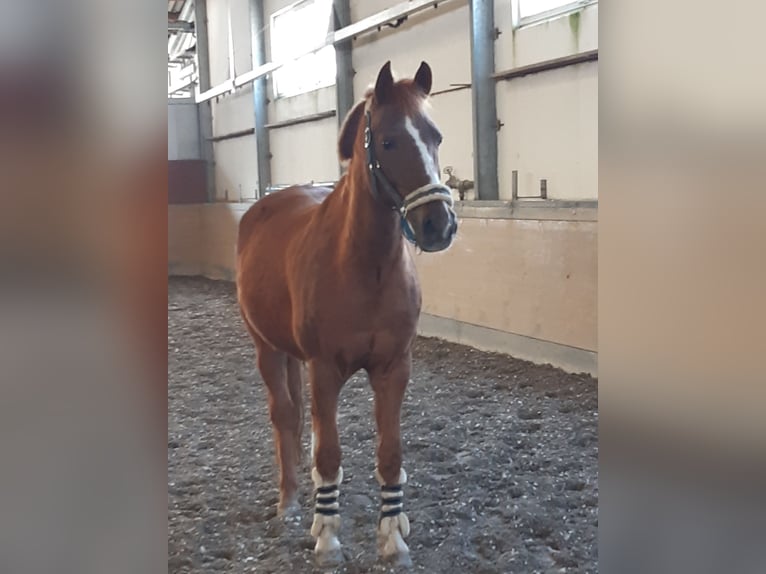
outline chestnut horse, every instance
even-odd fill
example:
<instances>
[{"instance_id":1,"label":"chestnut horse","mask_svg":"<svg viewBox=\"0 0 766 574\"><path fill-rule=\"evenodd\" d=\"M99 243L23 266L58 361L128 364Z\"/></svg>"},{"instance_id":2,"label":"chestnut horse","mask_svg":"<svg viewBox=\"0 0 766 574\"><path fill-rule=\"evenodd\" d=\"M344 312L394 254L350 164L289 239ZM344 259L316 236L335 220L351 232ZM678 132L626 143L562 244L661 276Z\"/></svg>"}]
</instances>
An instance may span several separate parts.
<instances>
[{"instance_id":1,"label":"chestnut horse","mask_svg":"<svg viewBox=\"0 0 766 574\"><path fill-rule=\"evenodd\" d=\"M409 522L402 511L403 485L407 479L401 463L400 410L411 367L411 351L421 306L421 295L413 260L404 242L405 237L427 252L445 250L458 230L450 190L440 182L437 152L442 136L425 112L432 81L431 68L423 61L413 80L394 81L388 61L379 72L375 86L346 116L339 136L339 156L349 167L333 190L299 185L273 193L256 202L243 217L239 226L237 280L239 305L248 330L256 345L259 370L266 384L280 470L280 514L291 513L297 510L297 465L300 459L303 421L302 386L302 362L308 363L311 397L313 468L311 474L316 490L312 536L316 538L315 553L320 564L335 563L341 556L337 535L340 523L338 497L343 476L336 416L340 390L349 377L361 368L367 371L374 394L378 438L375 474L381 488L381 510L378 525L378 551L382 557L409 563L408 548L403 539L409 532Z\"/></svg>"}]
</instances>

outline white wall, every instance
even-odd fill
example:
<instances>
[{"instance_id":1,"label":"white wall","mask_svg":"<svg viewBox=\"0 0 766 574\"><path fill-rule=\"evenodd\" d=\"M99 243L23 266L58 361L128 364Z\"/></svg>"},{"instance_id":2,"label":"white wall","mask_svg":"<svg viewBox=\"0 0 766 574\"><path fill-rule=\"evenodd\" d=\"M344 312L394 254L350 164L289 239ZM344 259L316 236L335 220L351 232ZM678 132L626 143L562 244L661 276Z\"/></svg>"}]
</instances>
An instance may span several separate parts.
<instances>
[{"instance_id":1,"label":"white wall","mask_svg":"<svg viewBox=\"0 0 766 574\"><path fill-rule=\"evenodd\" d=\"M208 26L211 74L211 84L214 86L228 79L230 62L228 47L228 10L230 5L232 12L232 34L235 74L239 75L252 69L252 46L250 28L249 0L216 0L208 2ZM257 149L255 135L251 135L214 142L215 176L215 197L219 200L234 200L255 198L258 186ZM222 136L234 132L255 128L252 84L212 102L213 136Z\"/></svg>"},{"instance_id":2,"label":"white wall","mask_svg":"<svg viewBox=\"0 0 766 574\"><path fill-rule=\"evenodd\" d=\"M199 142L199 125L196 104L192 101L181 102L168 100L168 160L178 160L201 159L201 152Z\"/></svg>"},{"instance_id":3,"label":"white wall","mask_svg":"<svg viewBox=\"0 0 766 574\"><path fill-rule=\"evenodd\" d=\"M497 109L499 119L505 124L498 134L498 174L501 197L510 198L512 170L519 170L519 196L539 196L540 179L547 179L548 197L562 199L598 199L598 63L592 62L499 82L497 86ZM500 71L598 48L598 5L592 5L573 15L566 15L513 31L509 1L496 3L496 25L502 32L496 43L496 70Z\"/></svg>"},{"instance_id":4,"label":"white wall","mask_svg":"<svg viewBox=\"0 0 766 574\"><path fill-rule=\"evenodd\" d=\"M592 62L497 83L498 118L504 124L498 135L500 197L511 197L511 172L519 170L519 195L538 195L540 178L548 179L548 197L560 199L596 199L598 195L598 63ZM380 32L362 36L353 42L354 92L358 99L373 81L381 65L390 58L396 73L411 77L422 59L428 61L434 72L434 92L456 84L471 82L469 11L467 0L457 0L415 15L396 30L385 28ZM498 71L593 49L598 47L598 5L587 7L575 16L568 15L513 31L511 20L511 0L495 0L496 25L501 33L496 43L496 67ZM338 117L270 130L272 184L282 184L333 180L339 176L336 148ZM458 178L473 179L471 91L464 90L433 96L431 114L445 136L440 155L441 168L452 165ZM208 3L212 85L228 79L227 24L226 9L231 2L236 74L251 69L251 53L248 0L224 0ZM216 143L216 197L233 199L253 197L257 186L256 146L254 135ZM325 88L306 94L275 100L269 81L269 123L330 110L335 108L335 87ZM254 127L252 91L244 88L213 103L214 136ZM351 0L351 17L353 22L397 4L399 0ZM265 0L267 25L272 13L290 4L294 0ZM266 32L267 57L270 57L268 26Z\"/></svg>"}]
</instances>

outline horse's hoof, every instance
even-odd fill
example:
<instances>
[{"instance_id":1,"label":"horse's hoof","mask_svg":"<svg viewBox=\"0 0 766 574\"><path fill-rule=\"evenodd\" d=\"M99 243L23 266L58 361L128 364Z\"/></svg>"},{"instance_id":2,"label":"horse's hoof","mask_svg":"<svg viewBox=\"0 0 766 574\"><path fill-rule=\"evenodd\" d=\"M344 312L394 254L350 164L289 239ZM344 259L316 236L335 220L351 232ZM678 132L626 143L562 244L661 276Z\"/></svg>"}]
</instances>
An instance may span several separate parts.
<instances>
[{"instance_id":1,"label":"horse's hoof","mask_svg":"<svg viewBox=\"0 0 766 574\"><path fill-rule=\"evenodd\" d=\"M321 568L325 568L337 566L343 562L343 556L341 548L335 548L324 551L315 553L315 558L317 566Z\"/></svg>"},{"instance_id":2,"label":"horse's hoof","mask_svg":"<svg viewBox=\"0 0 766 574\"><path fill-rule=\"evenodd\" d=\"M286 521L291 521L295 520L299 518L301 513L301 508L295 499L290 501L280 504L278 508L278 516Z\"/></svg>"},{"instance_id":3,"label":"horse's hoof","mask_svg":"<svg viewBox=\"0 0 766 574\"><path fill-rule=\"evenodd\" d=\"M409 552L398 552L393 554L385 555L379 555L381 563L388 565L399 567L404 567L408 568L413 566L412 561Z\"/></svg>"}]
</instances>

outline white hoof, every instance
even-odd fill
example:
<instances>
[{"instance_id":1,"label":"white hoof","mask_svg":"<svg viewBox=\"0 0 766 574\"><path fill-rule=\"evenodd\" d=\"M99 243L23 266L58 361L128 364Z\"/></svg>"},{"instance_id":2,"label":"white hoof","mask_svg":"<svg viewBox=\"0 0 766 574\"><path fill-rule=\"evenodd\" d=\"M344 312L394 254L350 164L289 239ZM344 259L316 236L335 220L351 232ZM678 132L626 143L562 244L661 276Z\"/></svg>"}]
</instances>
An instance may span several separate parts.
<instances>
[{"instance_id":1,"label":"white hoof","mask_svg":"<svg viewBox=\"0 0 766 574\"><path fill-rule=\"evenodd\" d=\"M339 543L337 548L333 550L329 550L325 552L315 552L315 560L317 565L321 568L333 567L338 565L343 562L343 555Z\"/></svg>"},{"instance_id":2,"label":"white hoof","mask_svg":"<svg viewBox=\"0 0 766 574\"><path fill-rule=\"evenodd\" d=\"M280 501L277 512L278 516L286 520L293 520L300 516L301 512L301 507L296 498L289 499L291 500Z\"/></svg>"},{"instance_id":3,"label":"white hoof","mask_svg":"<svg viewBox=\"0 0 766 574\"><path fill-rule=\"evenodd\" d=\"M408 568L413 565L412 560L409 553L401 553L397 554L393 554L388 556L379 555L380 562L386 565L400 567L404 567Z\"/></svg>"},{"instance_id":4,"label":"white hoof","mask_svg":"<svg viewBox=\"0 0 766 574\"><path fill-rule=\"evenodd\" d=\"M329 492L319 493L315 505L315 512L311 529L311 534L316 540L314 551L317 562L320 566L326 566L336 564L342 560L341 546L337 536L340 528L340 517L338 513L339 507L337 500L339 494L338 490L343 478L343 470L339 468L338 475L332 480L326 480L321 477L315 467L312 471L312 478L316 489L332 487ZM331 511L330 514L317 512L317 510ZM332 502L320 502L323 498Z\"/></svg>"},{"instance_id":5,"label":"white hoof","mask_svg":"<svg viewBox=\"0 0 766 574\"><path fill-rule=\"evenodd\" d=\"M381 518L378 530L378 552L380 556L386 559L396 556L409 554L409 549L404 540L410 533L409 521L406 514L402 513L396 516Z\"/></svg>"},{"instance_id":6,"label":"white hoof","mask_svg":"<svg viewBox=\"0 0 766 574\"><path fill-rule=\"evenodd\" d=\"M325 565L339 562L342 558L341 545L335 533L329 528L323 528L317 538L314 550L317 562L321 565Z\"/></svg>"},{"instance_id":7,"label":"white hoof","mask_svg":"<svg viewBox=\"0 0 766 574\"><path fill-rule=\"evenodd\" d=\"M338 539L337 535L340 525L340 518L338 515L330 516L315 514L311 530L311 534L316 540L314 550L317 563L321 566L325 566L339 563L342 559L341 545Z\"/></svg>"},{"instance_id":8,"label":"white hoof","mask_svg":"<svg viewBox=\"0 0 766 574\"><path fill-rule=\"evenodd\" d=\"M384 514L388 512L398 512L392 516L384 516L380 518L378 528L378 554L382 560L399 565L411 566L411 560L409 556L409 549L404 540L410 533L410 524L407 516L403 511L403 492L401 487L407 482L407 476L405 471L401 468L398 480L399 489L392 485L386 485L377 468L375 474L381 488L381 510Z\"/></svg>"}]
</instances>

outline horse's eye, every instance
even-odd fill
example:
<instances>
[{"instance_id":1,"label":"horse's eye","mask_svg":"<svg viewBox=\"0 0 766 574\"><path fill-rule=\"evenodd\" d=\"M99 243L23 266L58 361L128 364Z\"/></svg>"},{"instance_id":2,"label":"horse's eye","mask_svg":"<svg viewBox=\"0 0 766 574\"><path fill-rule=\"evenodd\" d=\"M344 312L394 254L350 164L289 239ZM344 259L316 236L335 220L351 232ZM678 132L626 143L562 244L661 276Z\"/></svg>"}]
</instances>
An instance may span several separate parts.
<instances>
[{"instance_id":1,"label":"horse's eye","mask_svg":"<svg viewBox=\"0 0 766 574\"><path fill-rule=\"evenodd\" d=\"M390 150L394 148L395 147L395 143L393 140L389 139L384 139L382 142L383 149L386 150Z\"/></svg>"}]
</instances>

